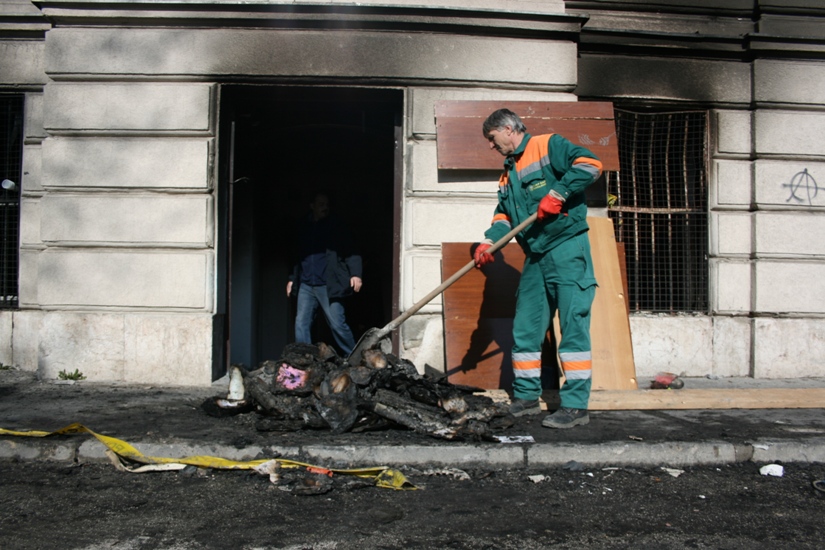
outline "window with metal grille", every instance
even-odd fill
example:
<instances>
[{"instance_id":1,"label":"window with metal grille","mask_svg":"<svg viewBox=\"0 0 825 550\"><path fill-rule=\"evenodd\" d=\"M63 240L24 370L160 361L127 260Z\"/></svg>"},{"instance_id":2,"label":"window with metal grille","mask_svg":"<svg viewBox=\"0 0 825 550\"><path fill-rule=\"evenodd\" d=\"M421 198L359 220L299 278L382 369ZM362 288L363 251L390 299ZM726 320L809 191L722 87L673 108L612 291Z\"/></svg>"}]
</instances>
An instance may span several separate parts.
<instances>
[{"instance_id":1,"label":"window with metal grille","mask_svg":"<svg viewBox=\"0 0 825 550\"><path fill-rule=\"evenodd\" d=\"M0 309L16 308L18 304L19 231L20 219L20 186L22 171L23 114L23 94L0 95L0 180L2 184L0 188L0 253Z\"/></svg>"},{"instance_id":2,"label":"window with metal grille","mask_svg":"<svg viewBox=\"0 0 825 550\"><path fill-rule=\"evenodd\" d=\"M608 181L608 213L614 221L617 241L624 244L626 260L629 305L632 312L708 312L707 187L707 112L681 112L645 113L616 110L615 115L621 171L610 174Z\"/></svg>"}]
</instances>

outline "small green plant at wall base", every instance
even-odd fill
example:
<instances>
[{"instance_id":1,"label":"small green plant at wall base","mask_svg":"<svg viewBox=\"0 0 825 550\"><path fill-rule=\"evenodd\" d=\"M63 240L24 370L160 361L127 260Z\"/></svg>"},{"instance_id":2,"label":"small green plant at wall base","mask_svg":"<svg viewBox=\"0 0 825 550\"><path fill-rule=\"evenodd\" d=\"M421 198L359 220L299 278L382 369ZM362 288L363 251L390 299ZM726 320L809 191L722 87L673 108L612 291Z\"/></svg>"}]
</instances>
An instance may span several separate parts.
<instances>
[{"instance_id":1,"label":"small green plant at wall base","mask_svg":"<svg viewBox=\"0 0 825 550\"><path fill-rule=\"evenodd\" d=\"M3 364L4 363L0 363L0 370L11 370L12 368L12 366Z\"/></svg>"},{"instance_id":2,"label":"small green plant at wall base","mask_svg":"<svg viewBox=\"0 0 825 550\"><path fill-rule=\"evenodd\" d=\"M87 378L77 369L73 372L66 372L65 370L58 372L58 378L61 380L83 380Z\"/></svg>"}]
</instances>

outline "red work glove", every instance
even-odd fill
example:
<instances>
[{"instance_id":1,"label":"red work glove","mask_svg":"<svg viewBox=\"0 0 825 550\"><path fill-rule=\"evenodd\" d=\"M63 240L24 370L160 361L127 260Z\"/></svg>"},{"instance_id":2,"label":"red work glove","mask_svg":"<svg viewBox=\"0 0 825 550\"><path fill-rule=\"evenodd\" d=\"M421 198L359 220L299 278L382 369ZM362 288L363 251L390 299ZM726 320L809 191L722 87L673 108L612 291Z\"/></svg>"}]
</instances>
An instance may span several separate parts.
<instances>
[{"instance_id":1,"label":"red work glove","mask_svg":"<svg viewBox=\"0 0 825 550\"><path fill-rule=\"evenodd\" d=\"M556 195L552 193L546 195L540 202L537 212L538 216L537 215L538 220L542 220L551 215L560 215L563 204L563 200L556 196Z\"/></svg>"},{"instance_id":2,"label":"red work glove","mask_svg":"<svg viewBox=\"0 0 825 550\"><path fill-rule=\"evenodd\" d=\"M492 247L492 241L484 241L478 245L475 251L474 255L475 267L480 268L489 263L491 263L494 259L493 255L486 251Z\"/></svg>"}]
</instances>

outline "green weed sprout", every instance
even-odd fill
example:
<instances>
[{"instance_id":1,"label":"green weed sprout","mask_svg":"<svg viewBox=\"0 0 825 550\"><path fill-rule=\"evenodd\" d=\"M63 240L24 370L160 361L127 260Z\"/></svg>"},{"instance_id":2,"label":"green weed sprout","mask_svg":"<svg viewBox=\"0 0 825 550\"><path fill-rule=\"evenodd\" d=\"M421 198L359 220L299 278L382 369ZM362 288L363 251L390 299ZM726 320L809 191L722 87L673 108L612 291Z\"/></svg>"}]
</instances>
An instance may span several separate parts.
<instances>
[{"instance_id":1,"label":"green weed sprout","mask_svg":"<svg viewBox=\"0 0 825 550\"><path fill-rule=\"evenodd\" d=\"M87 378L77 369L73 372L67 372L63 370L58 373L58 378L61 380L83 380Z\"/></svg>"}]
</instances>

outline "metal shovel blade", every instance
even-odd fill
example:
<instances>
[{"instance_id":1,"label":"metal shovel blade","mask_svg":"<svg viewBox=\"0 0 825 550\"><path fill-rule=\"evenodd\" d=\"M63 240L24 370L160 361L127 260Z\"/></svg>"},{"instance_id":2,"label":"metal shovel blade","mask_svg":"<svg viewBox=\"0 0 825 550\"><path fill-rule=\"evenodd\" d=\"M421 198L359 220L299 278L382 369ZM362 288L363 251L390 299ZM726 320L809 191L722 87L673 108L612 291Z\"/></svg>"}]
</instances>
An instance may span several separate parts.
<instances>
[{"instance_id":1,"label":"metal shovel blade","mask_svg":"<svg viewBox=\"0 0 825 550\"><path fill-rule=\"evenodd\" d=\"M354 365L360 362L364 351L374 349L380 349L385 352L389 352L392 346L388 336L393 331L386 326L382 328L370 328L363 334L347 358L347 362Z\"/></svg>"}]
</instances>

